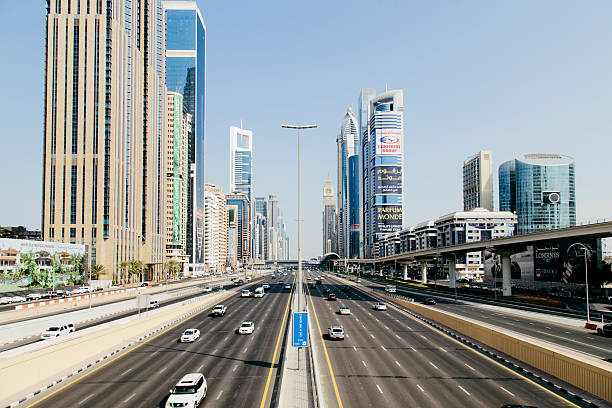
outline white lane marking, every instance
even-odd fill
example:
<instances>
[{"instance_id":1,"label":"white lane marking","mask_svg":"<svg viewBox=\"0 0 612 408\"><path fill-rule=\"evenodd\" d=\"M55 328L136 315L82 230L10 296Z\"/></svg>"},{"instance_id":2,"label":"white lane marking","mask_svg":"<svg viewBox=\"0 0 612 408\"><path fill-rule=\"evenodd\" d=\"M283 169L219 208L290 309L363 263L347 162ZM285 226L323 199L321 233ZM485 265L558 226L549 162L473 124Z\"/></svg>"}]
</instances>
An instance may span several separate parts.
<instances>
[{"instance_id":1,"label":"white lane marking","mask_svg":"<svg viewBox=\"0 0 612 408\"><path fill-rule=\"evenodd\" d=\"M212 354L216 354L218 349L215 349L212 353Z\"/></svg>"},{"instance_id":2,"label":"white lane marking","mask_svg":"<svg viewBox=\"0 0 612 408\"><path fill-rule=\"evenodd\" d=\"M515 395L513 393L501 386L500 387L501 389L510 395L514 397Z\"/></svg>"},{"instance_id":3,"label":"white lane marking","mask_svg":"<svg viewBox=\"0 0 612 408\"><path fill-rule=\"evenodd\" d=\"M199 372L201 372L204 365L202 365L196 370Z\"/></svg>"},{"instance_id":4,"label":"white lane marking","mask_svg":"<svg viewBox=\"0 0 612 408\"><path fill-rule=\"evenodd\" d=\"M530 325L534 325L534 323L529 322L528 324Z\"/></svg>"},{"instance_id":5,"label":"white lane marking","mask_svg":"<svg viewBox=\"0 0 612 408\"><path fill-rule=\"evenodd\" d=\"M363 366L367 368L367 366L365 362L365 361L362 360L362 364L365 365Z\"/></svg>"},{"instance_id":6,"label":"white lane marking","mask_svg":"<svg viewBox=\"0 0 612 408\"><path fill-rule=\"evenodd\" d=\"M546 326L547 329L552 330L552 328L548 326Z\"/></svg>"},{"instance_id":7,"label":"white lane marking","mask_svg":"<svg viewBox=\"0 0 612 408\"><path fill-rule=\"evenodd\" d=\"M401 337L400 336L396 334L396 337L401 339Z\"/></svg>"},{"instance_id":8,"label":"white lane marking","mask_svg":"<svg viewBox=\"0 0 612 408\"><path fill-rule=\"evenodd\" d=\"M248 349L248 347L246 347L243 352L244 353L246 353Z\"/></svg>"},{"instance_id":9,"label":"white lane marking","mask_svg":"<svg viewBox=\"0 0 612 408\"><path fill-rule=\"evenodd\" d=\"M427 337L426 337L422 335L419 336L421 337L426 340L427 340Z\"/></svg>"},{"instance_id":10,"label":"white lane marking","mask_svg":"<svg viewBox=\"0 0 612 408\"><path fill-rule=\"evenodd\" d=\"M399 367L401 367L400 363L397 361L395 361L396 365Z\"/></svg>"},{"instance_id":11,"label":"white lane marking","mask_svg":"<svg viewBox=\"0 0 612 408\"><path fill-rule=\"evenodd\" d=\"M166 366L159 371L160 374L164 372L168 367Z\"/></svg>"},{"instance_id":12,"label":"white lane marking","mask_svg":"<svg viewBox=\"0 0 612 408\"><path fill-rule=\"evenodd\" d=\"M438 369L438 368L435 364L430 361L429 364L433 366L434 368Z\"/></svg>"},{"instance_id":13,"label":"white lane marking","mask_svg":"<svg viewBox=\"0 0 612 408\"><path fill-rule=\"evenodd\" d=\"M370 335L373 339L374 338L376 337L374 335L370 333Z\"/></svg>"},{"instance_id":14,"label":"white lane marking","mask_svg":"<svg viewBox=\"0 0 612 408\"><path fill-rule=\"evenodd\" d=\"M383 346L381 346L384 351L387 351L387 349Z\"/></svg>"},{"instance_id":15,"label":"white lane marking","mask_svg":"<svg viewBox=\"0 0 612 408\"><path fill-rule=\"evenodd\" d=\"M235 364L232 370L232 372L236 372L234 371L236 370L238 366L236 365Z\"/></svg>"},{"instance_id":16,"label":"white lane marking","mask_svg":"<svg viewBox=\"0 0 612 408\"><path fill-rule=\"evenodd\" d=\"M136 394L137 393L134 393L125 400L122 402L126 403L133 398Z\"/></svg>"},{"instance_id":17,"label":"white lane marking","mask_svg":"<svg viewBox=\"0 0 612 408\"><path fill-rule=\"evenodd\" d=\"M365 330L365 325L362 324L362 326Z\"/></svg>"},{"instance_id":18,"label":"white lane marking","mask_svg":"<svg viewBox=\"0 0 612 408\"><path fill-rule=\"evenodd\" d=\"M354 345L353 347L354 351L357 351L356 347Z\"/></svg>"},{"instance_id":19,"label":"white lane marking","mask_svg":"<svg viewBox=\"0 0 612 408\"><path fill-rule=\"evenodd\" d=\"M95 395L93 394L91 394L79 402L79 405L81 405L89 399Z\"/></svg>"},{"instance_id":20,"label":"white lane marking","mask_svg":"<svg viewBox=\"0 0 612 408\"><path fill-rule=\"evenodd\" d=\"M221 390L216 399L216 400L220 400L219 399L223 393L223 390Z\"/></svg>"},{"instance_id":21,"label":"white lane marking","mask_svg":"<svg viewBox=\"0 0 612 408\"><path fill-rule=\"evenodd\" d=\"M475 371L475 369L469 365L465 363L463 364L470 369Z\"/></svg>"},{"instance_id":22,"label":"white lane marking","mask_svg":"<svg viewBox=\"0 0 612 408\"><path fill-rule=\"evenodd\" d=\"M462 386L458 385L459 390L460 389L469 396L471 395L468 391L463 388Z\"/></svg>"},{"instance_id":23,"label":"white lane marking","mask_svg":"<svg viewBox=\"0 0 612 408\"><path fill-rule=\"evenodd\" d=\"M383 394L383 392L377 383L376 386L381 394Z\"/></svg>"},{"instance_id":24,"label":"white lane marking","mask_svg":"<svg viewBox=\"0 0 612 408\"><path fill-rule=\"evenodd\" d=\"M440 347L440 350L446 353L448 352L444 349L445 348Z\"/></svg>"},{"instance_id":25,"label":"white lane marking","mask_svg":"<svg viewBox=\"0 0 612 408\"><path fill-rule=\"evenodd\" d=\"M410 348L411 350L416 351L416 349L414 347L410 346Z\"/></svg>"},{"instance_id":26,"label":"white lane marking","mask_svg":"<svg viewBox=\"0 0 612 408\"><path fill-rule=\"evenodd\" d=\"M424 392L424 389L418 384L416 384L417 388L419 388L420 391Z\"/></svg>"},{"instance_id":27,"label":"white lane marking","mask_svg":"<svg viewBox=\"0 0 612 408\"><path fill-rule=\"evenodd\" d=\"M122 376L130 372L130 370L131 372L133 368L131 368L123 372L120 376Z\"/></svg>"}]
</instances>

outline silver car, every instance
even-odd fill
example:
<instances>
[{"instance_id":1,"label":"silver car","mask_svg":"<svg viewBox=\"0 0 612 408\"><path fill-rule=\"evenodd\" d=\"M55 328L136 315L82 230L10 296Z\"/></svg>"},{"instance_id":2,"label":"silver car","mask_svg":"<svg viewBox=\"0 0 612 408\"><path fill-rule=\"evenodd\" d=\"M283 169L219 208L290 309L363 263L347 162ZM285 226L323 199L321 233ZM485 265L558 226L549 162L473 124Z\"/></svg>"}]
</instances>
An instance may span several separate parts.
<instances>
[{"instance_id":1,"label":"silver car","mask_svg":"<svg viewBox=\"0 0 612 408\"><path fill-rule=\"evenodd\" d=\"M328 334L330 339L333 339L344 340L345 336L344 330L342 326L331 326L333 327L328 328Z\"/></svg>"}]
</instances>

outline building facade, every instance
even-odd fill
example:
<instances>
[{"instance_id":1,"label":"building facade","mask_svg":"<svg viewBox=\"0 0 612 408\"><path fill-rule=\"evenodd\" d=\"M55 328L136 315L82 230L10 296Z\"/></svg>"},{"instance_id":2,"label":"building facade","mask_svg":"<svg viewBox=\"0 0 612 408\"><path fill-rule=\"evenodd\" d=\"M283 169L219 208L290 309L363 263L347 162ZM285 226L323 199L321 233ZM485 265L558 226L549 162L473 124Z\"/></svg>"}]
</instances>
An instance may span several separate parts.
<instances>
[{"instance_id":1,"label":"building facade","mask_svg":"<svg viewBox=\"0 0 612 408\"><path fill-rule=\"evenodd\" d=\"M359 123L350 106L342 120L337 139L337 163L338 227L337 244L339 257L355 258L359 256L359 241L360 237L359 228L359 173L358 169L359 161Z\"/></svg>"},{"instance_id":2,"label":"building facade","mask_svg":"<svg viewBox=\"0 0 612 408\"><path fill-rule=\"evenodd\" d=\"M252 162L253 136L252 131L240 128L235 126L230 126L230 156L229 160L230 166L230 191L239 191L245 194L252 203Z\"/></svg>"},{"instance_id":3,"label":"building facade","mask_svg":"<svg viewBox=\"0 0 612 408\"><path fill-rule=\"evenodd\" d=\"M279 235L278 230L278 218L279 212L277 195L270 194L267 203L267 221L268 229L267 227L268 243L268 251L266 260L275 261L279 260L278 247L278 239Z\"/></svg>"},{"instance_id":4,"label":"building facade","mask_svg":"<svg viewBox=\"0 0 612 408\"><path fill-rule=\"evenodd\" d=\"M265 197L255 197L255 202L254 206L255 211L254 244L254 251L253 258L257 260L264 260L268 259L268 244L267 221L267 202Z\"/></svg>"},{"instance_id":5,"label":"building facade","mask_svg":"<svg viewBox=\"0 0 612 408\"><path fill-rule=\"evenodd\" d=\"M327 254L332 252L337 253L338 251L338 240L336 236L337 230L337 219L336 204L334 200L334 196L333 187L330 179L328 175L323 191L323 202L324 206L323 215L323 235L322 246L323 254Z\"/></svg>"},{"instance_id":6,"label":"building facade","mask_svg":"<svg viewBox=\"0 0 612 408\"><path fill-rule=\"evenodd\" d=\"M369 257L374 256L375 242L388 233L396 232L402 230L403 210L403 106L403 90L391 90L383 93L369 100L368 122L367 129L362 135L361 146L362 160L363 212L364 256Z\"/></svg>"},{"instance_id":7,"label":"building facade","mask_svg":"<svg viewBox=\"0 0 612 408\"><path fill-rule=\"evenodd\" d=\"M229 216L229 227L236 229L230 233L230 246L235 244L235 248L232 248L236 261L242 265L246 265L251 261L250 215L251 207L250 202L246 194L239 192L235 192L225 195L226 201L226 205L231 208L233 214ZM228 213L231 211L228 208Z\"/></svg>"},{"instance_id":8,"label":"building facade","mask_svg":"<svg viewBox=\"0 0 612 408\"><path fill-rule=\"evenodd\" d=\"M492 151L481 151L463 162L463 201L464 211L468 211L475 208L484 208L490 211L494 211L493 174Z\"/></svg>"},{"instance_id":9,"label":"building facade","mask_svg":"<svg viewBox=\"0 0 612 408\"><path fill-rule=\"evenodd\" d=\"M182 95L175 92L167 92L167 142L165 177L166 185L166 260L174 259L184 265L190 262L186 252L187 244L188 191L187 184L189 173L188 148L192 130L192 117L184 108Z\"/></svg>"},{"instance_id":10,"label":"building facade","mask_svg":"<svg viewBox=\"0 0 612 408\"><path fill-rule=\"evenodd\" d=\"M500 210L516 212L518 218L517 233L522 234L575 226L576 220L575 175L574 160L570 157L557 154L524 154L513 160L503 163L499 168L499 196Z\"/></svg>"},{"instance_id":11,"label":"building facade","mask_svg":"<svg viewBox=\"0 0 612 408\"><path fill-rule=\"evenodd\" d=\"M164 1L163 6L166 22L165 26L166 48L166 83L168 91L180 93L184 97L183 102L185 108L192 117L192 130L188 153L189 167L189 177L187 181L188 198L187 237L187 245L186 252L190 259L192 270L201 269L198 265L204 265L204 250L205 172L205 96L206 85L205 81L206 59L206 29L204 21L195 1Z\"/></svg>"},{"instance_id":12,"label":"building facade","mask_svg":"<svg viewBox=\"0 0 612 408\"><path fill-rule=\"evenodd\" d=\"M147 280L161 277L165 253L165 153L166 111L164 14L160 0L151 0L135 7L132 0L118 0L111 2L84 2L48 0L46 11L44 94L43 185L41 226L44 240L88 245L91 254L89 265L100 264L105 267L101 278L123 282L128 277L117 266L124 261L139 260L145 264Z\"/></svg>"},{"instance_id":13,"label":"building facade","mask_svg":"<svg viewBox=\"0 0 612 408\"><path fill-rule=\"evenodd\" d=\"M205 207L205 229L204 233L205 251L205 262L209 271L214 272L219 272L224 271L227 265L228 253L228 218L225 195L223 194L222 187L211 184L206 184Z\"/></svg>"},{"instance_id":14,"label":"building facade","mask_svg":"<svg viewBox=\"0 0 612 408\"><path fill-rule=\"evenodd\" d=\"M364 187L363 183L364 179L363 154L362 148L364 139L368 138L368 129L370 102L376 95L376 90L373 88L362 88L357 101L357 116L359 127L359 142L357 147L359 151L355 157L357 162L354 166L354 170L358 172L357 178L359 180L357 185L359 198L358 208L359 238L359 258L363 258L365 253L364 248L364 209L363 205L364 201Z\"/></svg>"}]
</instances>

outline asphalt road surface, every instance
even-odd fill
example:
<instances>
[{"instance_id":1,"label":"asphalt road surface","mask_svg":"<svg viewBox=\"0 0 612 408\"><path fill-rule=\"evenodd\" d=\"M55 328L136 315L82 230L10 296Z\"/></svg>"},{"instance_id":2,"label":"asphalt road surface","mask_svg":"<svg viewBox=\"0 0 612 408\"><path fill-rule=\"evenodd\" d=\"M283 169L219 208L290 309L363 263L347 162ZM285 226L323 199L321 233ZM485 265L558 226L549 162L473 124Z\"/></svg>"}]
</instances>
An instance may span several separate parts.
<instances>
[{"instance_id":1,"label":"asphalt road surface","mask_svg":"<svg viewBox=\"0 0 612 408\"><path fill-rule=\"evenodd\" d=\"M325 344L330 365L337 387L336 395L333 385L323 377L323 386L334 398L328 400L328 406L361 407L500 407L506 404L521 404L540 407L570 407L574 405L458 342L391 307L386 311L375 311L372 307L375 302L372 298L354 289L347 293L342 291L338 281L328 277L323 284L309 290L310 301L317 315L316 322L324 333L332 324L342 324L347 336L343 341L335 341L313 335L314 341L320 341ZM338 296L338 301L327 301L320 291L327 287ZM340 306L349 306L352 314L347 316L336 313ZM328 369L325 353L321 353L319 366Z\"/></svg>"},{"instance_id":2,"label":"asphalt road surface","mask_svg":"<svg viewBox=\"0 0 612 408\"><path fill-rule=\"evenodd\" d=\"M163 407L171 389L183 375L193 372L202 372L208 381L208 394L201 407L259 407L266 392L266 405L270 399L278 357L274 353L285 322L283 318L291 291L273 283L263 298L240 298L240 291L222 303L228 308L224 317L211 317L208 310L168 330L106 364L88 372L53 393L44 396L27 406L46 407ZM193 343L177 343L178 337L188 328L200 329L201 337ZM244 319L255 322L255 332L251 335L238 335L236 331ZM291 283L292 275L284 278Z\"/></svg>"}]
</instances>

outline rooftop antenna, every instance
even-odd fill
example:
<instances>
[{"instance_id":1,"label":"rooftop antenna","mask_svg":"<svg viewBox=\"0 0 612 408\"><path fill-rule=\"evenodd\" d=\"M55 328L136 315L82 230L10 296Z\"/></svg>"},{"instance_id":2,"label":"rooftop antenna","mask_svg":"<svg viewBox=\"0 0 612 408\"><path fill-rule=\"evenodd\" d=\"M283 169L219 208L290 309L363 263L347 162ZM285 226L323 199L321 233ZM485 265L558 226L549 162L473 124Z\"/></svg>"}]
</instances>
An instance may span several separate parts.
<instances>
[{"instance_id":1,"label":"rooftop antenna","mask_svg":"<svg viewBox=\"0 0 612 408\"><path fill-rule=\"evenodd\" d=\"M388 92L387 82L385 85L385 92Z\"/></svg>"},{"instance_id":2,"label":"rooftop antenna","mask_svg":"<svg viewBox=\"0 0 612 408\"><path fill-rule=\"evenodd\" d=\"M243 122L241 118L240 124L240 128L243 129Z\"/></svg>"}]
</instances>

